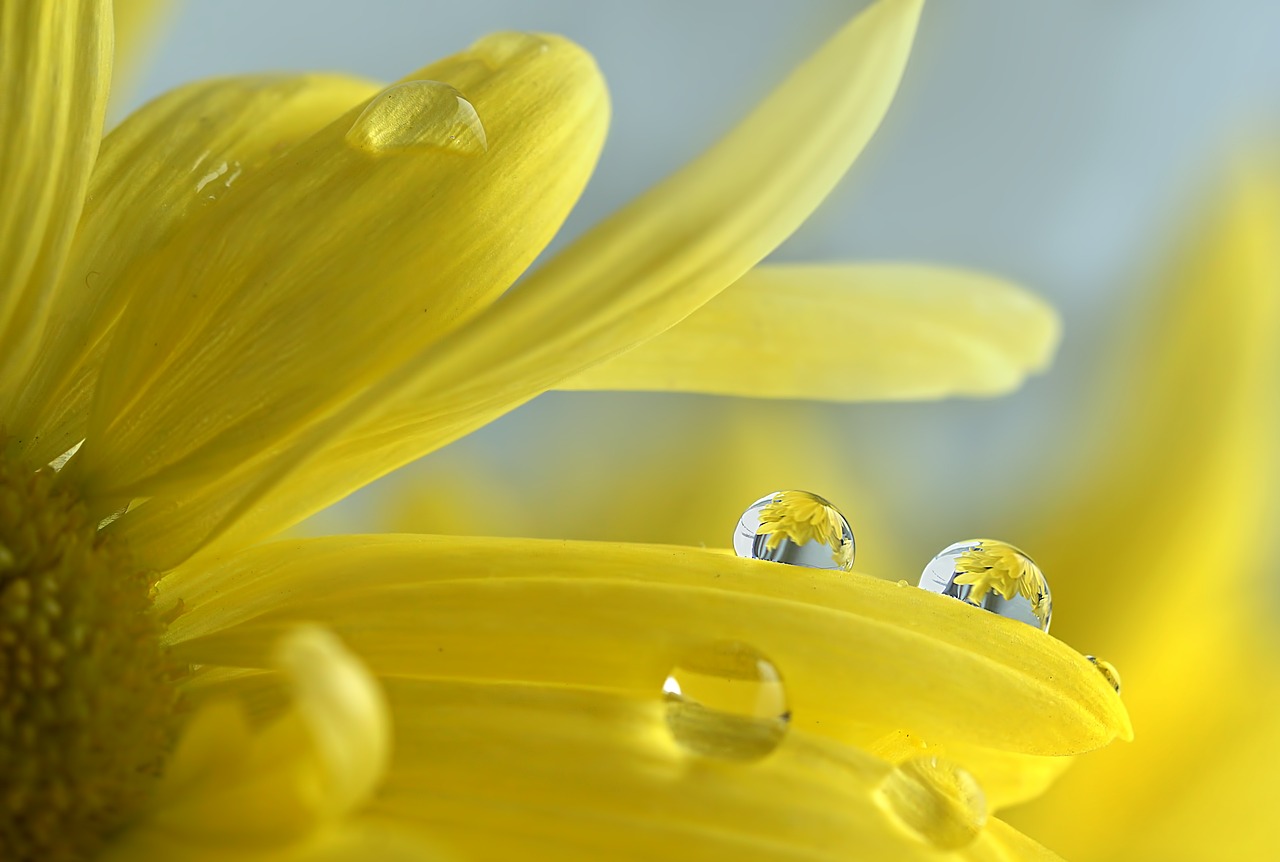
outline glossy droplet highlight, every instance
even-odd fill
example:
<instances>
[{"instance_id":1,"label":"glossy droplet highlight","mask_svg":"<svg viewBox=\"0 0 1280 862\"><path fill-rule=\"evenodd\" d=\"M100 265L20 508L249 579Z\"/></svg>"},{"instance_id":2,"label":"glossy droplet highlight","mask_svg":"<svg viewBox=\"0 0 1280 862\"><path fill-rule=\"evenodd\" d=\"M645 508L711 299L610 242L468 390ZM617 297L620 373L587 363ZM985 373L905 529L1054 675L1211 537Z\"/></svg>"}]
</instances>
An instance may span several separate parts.
<instances>
[{"instance_id":1,"label":"glossy droplet highlight","mask_svg":"<svg viewBox=\"0 0 1280 862\"><path fill-rule=\"evenodd\" d=\"M781 674L769 659L750 646L739 642L718 642L693 651L681 659L668 675L663 685L666 723L673 737L682 747L701 756L735 760L756 760L774 751L786 735L790 715Z\"/></svg>"},{"instance_id":2,"label":"glossy droplet highlight","mask_svg":"<svg viewBox=\"0 0 1280 862\"><path fill-rule=\"evenodd\" d=\"M533 34L510 31L505 31L486 35L472 45L469 53L479 59L492 69L499 69L526 55L547 53L550 46L545 39Z\"/></svg>"},{"instance_id":3,"label":"glossy droplet highlight","mask_svg":"<svg viewBox=\"0 0 1280 862\"><path fill-rule=\"evenodd\" d=\"M923 756L910 759L896 766L886 777L876 792L879 803L891 816L914 836L942 850L955 850L966 846L974 840L984 827L988 817L986 799L981 787L972 775L961 767L940 758Z\"/></svg>"},{"instance_id":4,"label":"glossy droplet highlight","mask_svg":"<svg viewBox=\"0 0 1280 862\"><path fill-rule=\"evenodd\" d=\"M1104 660L1099 659L1092 655L1086 655L1085 658L1095 665L1098 670L1111 686L1117 694L1121 693L1122 684L1120 676L1115 666Z\"/></svg>"},{"instance_id":5,"label":"glossy droplet highlight","mask_svg":"<svg viewBox=\"0 0 1280 862\"><path fill-rule=\"evenodd\" d=\"M975 539L952 544L935 556L924 569L919 582L920 588L956 598L999 615L1027 623L1048 632L1052 617L1052 598L1048 583L1039 568L1025 552L1005 542L988 539Z\"/></svg>"},{"instance_id":6,"label":"glossy droplet highlight","mask_svg":"<svg viewBox=\"0 0 1280 862\"><path fill-rule=\"evenodd\" d=\"M854 536L848 521L840 511L824 498L806 491L788 490L774 492L758 499L748 507L741 517L733 538L734 549L738 556L827 570L852 570L856 550Z\"/></svg>"},{"instance_id":7,"label":"glossy droplet highlight","mask_svg":"<svg viewBox=\"0 0 1280 862\"><path fill-rule=\"evenodd\" d=\"M373 99L356 120L346 135L346 141L352 147L374 154L389 154L412 149L427 148L449 151L464 155L476 155L486 152L488 145L485 129L473 105L451 86L440 82L423 80L405 82L388 88Z\"/></svg>"}]
</instances>

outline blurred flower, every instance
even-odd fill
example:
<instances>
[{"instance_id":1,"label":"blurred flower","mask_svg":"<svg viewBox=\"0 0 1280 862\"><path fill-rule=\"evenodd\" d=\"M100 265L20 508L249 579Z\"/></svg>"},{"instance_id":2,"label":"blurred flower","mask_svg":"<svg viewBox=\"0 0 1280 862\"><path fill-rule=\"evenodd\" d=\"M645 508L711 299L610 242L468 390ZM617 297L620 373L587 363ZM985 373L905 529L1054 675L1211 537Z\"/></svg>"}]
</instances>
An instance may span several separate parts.
<instances>
[{"instance_id":1,"label":"blurred flower","mask_svg":"<svg viewBox=\"0 0 1280 862\"><path fill-rule=\"evenodd\" d=\"M1137 741L1083 758L1040 797L1010 813L1011 822L1067 857L1092 860L1263 859L1280 854L1280 831L1266 809L1279 789L1273 765L1279 737L1273 716L1280 693L1280 656L1274 634L1276 520L1280 504L1280 175L1273 162L1258 158L1238 166L1191 224L1190 238L1165 266L1154 293L1101 356L1093 400L1053 446L1058 468L1075 478L1065 485L1053 476L1022 476L1014 500L995 517L1045 566L1058 604L1054 630L1066 642L1101 654L1099 675L1118 686L1117 666L1125 675L1124 697L1138 728ZM682 435L679 450L661 441L627 449L611 466L593 462L580 474L573 466L583 453L543 451L573 507L531 506L518 487L478 462L425 463L435 494L424 493L406 474L380 500L382 524L393 529L484 533L493 523L475 517L474 497L528 534L725 544L737 507L766 488L791 485L829 491L850 514L859 538L859 570L914 580L913 560L904 550L920 539L876 507L870 486L848 487L840 479L842 445L827 419L797 407L726 406L697 415L698 435ZM991 522L991 514L958 512L952 520ZM599 473L613 469L613 480L593 498ZM777 456L779 440L788 440L787 457Z\"/></svg>"},{"instance_id":2,"label":"blurred flower","mask_svg":"<svg viewBox=\"0 0 1280 862\"><path fill-rule=\"evenodd\" d=\"M588 179L607 126L607 96L591 57L559 37L497 34L388 88L336 76L267 76L196 82L151 102L99 142L112 49L108 0L45 1L5 6L0 152L0 417L0 644L4 657L0 709L3 858L244 859L433 858L417 827L470 855L586 858L819 855L854 846L867 857L928 860L963 844L966 858L1041 851L985 812L1057 770L1050 762L1130 734L1124 708L1087 660L1032 629L865 577L778 578L774 566L693 549L422 537L357 537L255 545L319 507L579 373L578 385L664 386L831 398L1003 391L1044 362L1057 335L1053 314L997 279L917 267L749 270L808 215L856 156L887 109L907 56L921 4L884 0L852 22L711 152L580 240L495 303L549 241ZM782 667L791 722L786 746L751 768L702 758L671 735L662 715L665 671L698 658L707 641L750 642ZM809 374L850 359L841 340L810 344L811 329L853 313L882 314L881 336L930 323L939 337L893 345L852 374ZM767 328L768 387L733 362L745 326ZM901 770L870 752L919 748L904 726L929 740L926 760ZM969 309L976 325L937 315L934 300ZM666 378L693 355L703 359L678 382ZM952 666L968 684L918 670ZM733 281L734 303L710 301Z\"/></svg>"}]
</instances>

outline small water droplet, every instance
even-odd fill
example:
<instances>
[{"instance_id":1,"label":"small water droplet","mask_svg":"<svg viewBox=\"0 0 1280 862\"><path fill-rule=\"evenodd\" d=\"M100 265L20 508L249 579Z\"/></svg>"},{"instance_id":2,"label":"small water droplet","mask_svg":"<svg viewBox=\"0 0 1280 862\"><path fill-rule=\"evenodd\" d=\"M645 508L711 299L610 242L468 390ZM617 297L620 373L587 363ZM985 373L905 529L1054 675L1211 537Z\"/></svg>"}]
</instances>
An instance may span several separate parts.
<instances>
[{"instance_id":1,"label":"small water droplet","mask_svg":"<svg viewBox=\"0 0 1280 862\"><path fill-rule=\"evenodd\" d=\"M532 34L510 31L490 33L471 45L470 53L495 70L502 67L523 54L544 53L550 48L548 42L541 37Z\"/></svg>"},{"instance_id":2,"label":"small water droplet","mask_svg":"<svg viewBox=\"0 0 1280 862\"><path fill-rule=\"evenodd\" d=\"M667 725L675 740L685 748L701 756L738 760L756 760L777 749L787 731L790 715L781 675L770 660L746 644L731 641L710 644L686 654L670 672L663 685Z\"/></svg>"},{"instance_id":3,"label":"small water droplet","mask_svg":"<svg viewBox=\"0 0 1280 862\"><path fill-rule=\"evenodd\" d=\"M856 548L853 533L847 519L836 507L823 498L806 491L790 490L771 493L757 500L748 507L740 519L733 540L735 552L739 556L825 570L852 570Z\"/></svg>"},{"instance_id":4,"label":"small water droplet","mask_svg":"<svg viewBox=\"0 0 1280 862\"><path fill-rule=\"evenodd\" d=\"M1092 655L1086 655L1085 658L1095 665L1098 670L1113 688L1117 694L1121 694L1122 683L1119 673L1115 666L1104 660L1099 659Z\"/></svg>"},{"instance_id":5,"label":"small water droplet","mask_svg":"<svg viewBox=\"0 0 1280 862\"><path fill-rule=\"evenodd\" d=\"M909 586L909 582L904 579L897 580L897 587L904 587Z\"/></svg>"},{"instance_id":6,"label":"small water droplet","mask_svg":"<svg viewBox=\"0 0 1280 862\"><path fill-rule=\"evenodd\" d=\"M951 850L962 848L973 841L985 826L988 816L985 795L975 778L963 768L937 757L923 756L907 760L895 767L884 779L877 791L877 797L883 807L910 832L922 840L940 849Z\"/></svg>"},{"instance_id":7,"label":"small water droplet","mask_svg":"<svg viewBox=\"0 0 1280 862\"><path fill-rule=\"evenodd\" d=\"M346 135L346 141L351 147L375 154L388 154L416 148L433 148L468 155L477 155L487 151L487 139L484 127L473 105L450 85L435 81L417 80L394 85L376 96L358 117Z\"/></svg>"},{"instance_id":8,"label":"small water droplet","mask_svg":"<svg viewBox=\"0 0 1280 862\"><path fill-rule=\"evenodd\" d=\"M954 597L999 615L1027 623L1048 632L1052 617L1052 598L1049 586L1040 569L1026 553L1005 542L987 539L975 539L952 544L935 556L925 568L919 581L920 587L933 592Z\"/></svg>"}]
</instances>

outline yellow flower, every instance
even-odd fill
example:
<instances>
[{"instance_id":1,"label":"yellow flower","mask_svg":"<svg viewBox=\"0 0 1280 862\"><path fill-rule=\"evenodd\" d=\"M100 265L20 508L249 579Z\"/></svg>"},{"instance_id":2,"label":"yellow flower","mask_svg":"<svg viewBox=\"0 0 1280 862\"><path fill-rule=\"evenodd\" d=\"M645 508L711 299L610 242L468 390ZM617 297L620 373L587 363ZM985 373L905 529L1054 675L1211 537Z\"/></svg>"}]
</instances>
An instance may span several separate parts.
<instances>
[{"instance_id":1,"label":"yellow flower","mask_svg":"<svg viewBox=\"0 0 1280 862\"><path fill-rule=\"evenodd\" d=\"M258 543L374 478L461 435L555 385L647 386L840 399L1004 391L1046 360L1057 324L1044 305L997 279L912 266L751 269L816 207L872 134L897 87L920 11L919 0L884 0L852 22L707 155L595 229L496 302L546 245L583 188L604 139L608 99L592 58L560 37L496 34L387 88L339 76L265 76L197 82L153 101L100 141L112 52L108 0L32 0L0 11L0 272L0 804L0 857L147 859L581 858L867 856L930 860L963 842L962 858L1041 851L979 806L1021 796L1060 759L1130 735L1124 706L1084 657L1024 626L974 615L963 605L847 573L779 580L775 566L696 549L401 536ZM750 769L703 758L674 739L662 717L665 674L709 642L748 642L778 668L792 713L782 746ZM868 749L906 727L940 753L903 770ZM871 328L858 345L812 334L857 319Z\"/></svg>"},{"instance_id":2,"label":"yellow flower","mask_svg":"<svg viewBox=\"0 0 1280 862\"><path fill-rule=\"evenodd\" d=\"M1280 173L1273 160L1256 159L1234 169L1222 191L1197 212L1176 257L1165 266L1156 292L1098 362L1108 376L1081 418L1106 429L1105 444L1073 452L1058 440L1057 459L1091 466L1066 488L1048 477L1022 476L1009 510L980 519L1003 521L1045 567L1058 605L1054 631L1066 642L1094 653L1099 678L1118 690L1123 671L1125 699L1139 731L1135 742L1079 758L1064 773L1027 786L1009 820L1067 858L1099 860L1268 859L1280 856L1280 829L1268 809L1280 787L1270 754L1280 740L1272 715L1280 697L1280 662L1272 619L1276 515L1280 513L1280 290ZM741 500L762 488L790 485L830 488L832 497L858 513L859 568L888 578L913 577L922 538L876 509L874 487L845 487L834 430L798 408L750 406L700 414L701 434L670 453L662 444L608 441L624 453L617 465L598 464L579 476L550 445L542 452L569 499L582 499L581 507L556 513L523 505L517 490L485 464L436 464L430 475L461 500L477 494L530 534L722 544ZM463 523L471 509L415 492L408 475L401 489L387 496L383 518L399 529L429 529L440 523L455 531L482 532L486 522ZM897 759L921 750L909 738L879 739L872 750ZM788 458L758 459L759 451L786 438ZM600 499L589 494L600 472L616 471Z\"/></svg>"},{"instance_id":3,"label":"yellow flower","mask_svg":"<svg viewBox=\"0 0 1280 862\"><path fill-rule=\"evenodd\" d=\"M1046 628L1051 610L1048 588L1044 576L1033 560L1019 549L1006 543L980 538L973 547L961 553L955 562L955 584L973 587L964 599L971 604L979 605L987 594L994 591L1007 601L1018 595L1030 600L1032 613L1040 620L1042 626Z\"/></svg>"}]
</instances>

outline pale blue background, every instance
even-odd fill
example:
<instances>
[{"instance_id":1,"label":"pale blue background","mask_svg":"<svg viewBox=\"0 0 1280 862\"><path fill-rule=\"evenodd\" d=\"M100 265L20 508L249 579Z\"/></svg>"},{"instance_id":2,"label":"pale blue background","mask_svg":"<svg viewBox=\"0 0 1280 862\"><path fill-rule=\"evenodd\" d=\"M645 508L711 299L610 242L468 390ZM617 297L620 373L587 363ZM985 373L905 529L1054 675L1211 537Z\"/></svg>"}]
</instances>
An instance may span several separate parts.
<instances>
[{"instance_id":1,"label":"pale blue background","mask_svg":"<svg viewBox=\"0 0 1280 862\"><path fill-rule=\"evenodd\" d=\"M1098 372L1089 362L1098 339L1116 336L1156 253L1176 231L1234 142L1280 122L1280 2L1239 0L934 0L926 9L917 47L896 106L864 158L814 219L776 253L779 260L910 259L959 263L1000 272L1034 287L1062 310L1068 336L1054 373L1004 401L836 408L826 413L846 429L850 447L875 456L855 458L859 472L940 541L989 531L983 518L953 504L960 481L989 502L1011 495L1021 472L1052 458L1046 448ZM193 77L260 69L341 69L391 80L496 28L560 31L595 53L612 87L615 120L600 168L564 235L572 236L676 168L730 125L784 73L863 3L690 0L641 3L513 0L459 3L376 0L193 0L177 14L138 90L141 98ZM679 440L666 409L712 410L685 396L549 396L462 445L491 447L516 479L552 488L568 434L617 440L629 424L665 446ZM726 513L726 534L738 513Z\"/></svg>"}]
</instances>

